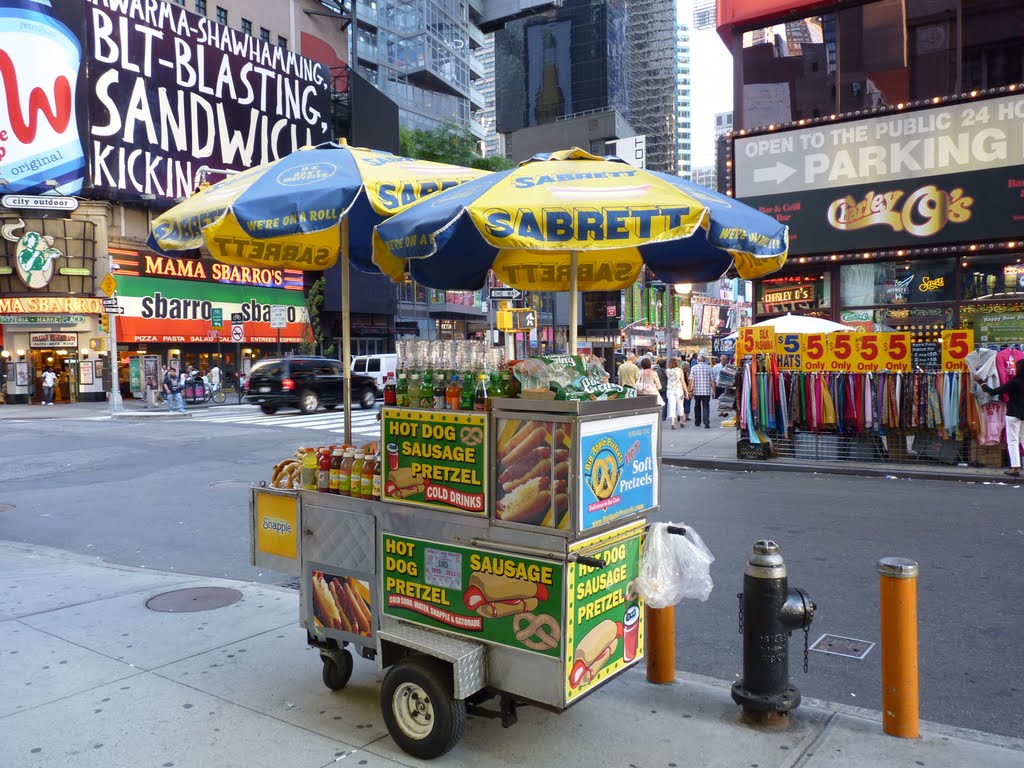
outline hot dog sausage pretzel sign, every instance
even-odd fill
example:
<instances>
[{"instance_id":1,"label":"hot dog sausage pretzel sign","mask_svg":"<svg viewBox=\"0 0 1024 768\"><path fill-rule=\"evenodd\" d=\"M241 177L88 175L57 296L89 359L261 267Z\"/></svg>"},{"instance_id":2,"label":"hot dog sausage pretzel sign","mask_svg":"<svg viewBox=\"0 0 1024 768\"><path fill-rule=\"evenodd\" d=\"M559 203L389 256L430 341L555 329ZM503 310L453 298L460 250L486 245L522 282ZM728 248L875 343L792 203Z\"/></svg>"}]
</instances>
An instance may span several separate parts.
<instances>
[{"instance_id":1,"label":"hot dog sausage pretzel sign","mask_svg":"<svg viewBox=\"0 0 1024 768\"><path fill-rule=\"evenodd\" d=\"M382 413L382 444L384 455L382 470L382 500L405 502L482 515L486 514L486 468L487 421L486 414L426 411L385 408Z\"/></svg>"},{"instance_id":2,"label":"hot dog sausage pretzel sign","mask_svg":"<svg viewBox=\"0 0 1024 768\"><path fill-rule=\"evenodd\" d=\"M658 414L639 415L585 423L581 424L579 489L580 507L580 530L590 529L654 507L659 502L657 448Z\"/></svg>"},{"instance_id":3,"label":"hot dog sausage pretzel sign","mask_svg":"<svg viewBox=\"0 0 1024 768\"><path fill-rule=\"evenodd\" d=\"M587 692L591 685L612 675L644 656L643 602L635 590L635 581L639 572L644 521L639 521L604 535L574 544L570 550L601 559L607 564L604 568L593 568L573 562L568 565L568 581L566 636L566 666L565 693L567 702Z\"/></svg>"},{"instance_id":4,"label":"hot dog sausage pretzel sign","mask_svg":"<svg viewBox=\"0 0 1024 768\"><path fill-rule=\"evenodd\" d=\"M383 588L383 612L396 618L502 645L557 657L562 653L562 604L564 565L558 562L532 559L488 550L460 548L448 544L384 533L382 538Z\"/></svg>"}]
</instances>

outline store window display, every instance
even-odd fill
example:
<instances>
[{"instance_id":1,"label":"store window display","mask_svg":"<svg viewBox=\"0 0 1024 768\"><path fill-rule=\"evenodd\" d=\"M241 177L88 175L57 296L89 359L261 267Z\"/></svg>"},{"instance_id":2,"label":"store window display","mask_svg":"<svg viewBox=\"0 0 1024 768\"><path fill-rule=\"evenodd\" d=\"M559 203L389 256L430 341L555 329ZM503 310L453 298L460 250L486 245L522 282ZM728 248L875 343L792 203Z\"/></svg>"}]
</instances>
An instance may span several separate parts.
<instances>
[{"instance_id":1,"label":"store window display","mask_svg":"<svg viewBox=\"0 0 1024 768\"><path fill-rule=\"evenodd\" d=\"M840 272L840 294L842 307L851 307L879 305L932 303L954 301L956 297L955 284L955 261L951 259L939 259L842 265Z\"/></svg>"}]
</instances>

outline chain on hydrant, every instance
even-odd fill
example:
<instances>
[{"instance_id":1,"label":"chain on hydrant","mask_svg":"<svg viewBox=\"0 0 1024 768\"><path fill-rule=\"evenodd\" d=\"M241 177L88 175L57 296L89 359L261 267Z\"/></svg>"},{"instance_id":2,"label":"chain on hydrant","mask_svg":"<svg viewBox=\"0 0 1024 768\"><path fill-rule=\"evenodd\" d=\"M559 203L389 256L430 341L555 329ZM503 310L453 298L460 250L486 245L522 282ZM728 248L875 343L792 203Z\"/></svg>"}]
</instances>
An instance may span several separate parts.
<instances>
[{"instance_id":1,"label":"chain on hydrant","mask_svg":"<svg viewBox=\"0 0 1024 768\"><path fill-rule=\"evenodd\" d=\"M762 540L755 543L744 573L743 592L740 596L739 630L743 636L743 678L732 686L732 698L748 713L787 713L800 704L800 692L789 683L789 639L792 631L803 628L805 637L804 664L805 672L807 667L807 634L815 612L815 605L804 590L789 587L785 564L774 541Z\"/></svg>"}]
</instances>

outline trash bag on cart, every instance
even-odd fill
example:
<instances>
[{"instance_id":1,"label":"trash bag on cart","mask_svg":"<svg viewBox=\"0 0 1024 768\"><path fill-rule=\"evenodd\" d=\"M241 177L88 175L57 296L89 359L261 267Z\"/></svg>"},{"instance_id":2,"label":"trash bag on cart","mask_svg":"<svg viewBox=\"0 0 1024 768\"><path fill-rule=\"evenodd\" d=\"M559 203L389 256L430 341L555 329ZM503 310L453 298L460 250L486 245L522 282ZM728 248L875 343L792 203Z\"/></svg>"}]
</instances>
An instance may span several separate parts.
<instances>
[{"instance_id":1,"label":"trash bag on cart","mask_svg":"<svg viewBox=\"0 0 1024 768\"><path fill-rule=\"evenodd\" d=\"M636 587L646 604L654 608L664 608L686 599L707 600L713 588L710 566L715 558L698 533L691 527L675 523L653 523L649 529L644 546L644 554ZM670 532L669 528L685 530L685 535Z\"/></svg>"}]
</instances>

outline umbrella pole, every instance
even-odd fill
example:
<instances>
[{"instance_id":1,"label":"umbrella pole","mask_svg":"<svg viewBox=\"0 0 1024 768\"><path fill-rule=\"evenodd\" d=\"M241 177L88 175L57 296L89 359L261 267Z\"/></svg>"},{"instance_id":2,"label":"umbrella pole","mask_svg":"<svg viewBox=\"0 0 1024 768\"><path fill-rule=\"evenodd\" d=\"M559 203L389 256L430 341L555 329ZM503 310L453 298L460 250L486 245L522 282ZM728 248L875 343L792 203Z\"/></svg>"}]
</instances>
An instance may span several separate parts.
<instances>
[{"instance_id":1,"label":"umbrella pole","mask_svg":"<svg viewBox=\"0 0 1024 768\"><path fill-rule=\"evenodd\" d=\"M351 326L349 258L349 221L347 215L342 219L341 232L341 273L342 283L341 290L342 312L342 354L344 386L344 414L345 420L344 437L346 445L352 445L352 434L351 423L352 411L351 388Z\"/></svg>"},{"instance_id":2,"label":"umbrella pole","mask_svg":"<svg viewBox=\"0 0 1024 768\"><path fill-rule=\"evenodd\" d=\"M569 319L568 354L573 355L577 354L578 299L578 252L574 250L570 252L570 294Z\"/></svg>"}]
</instances>

